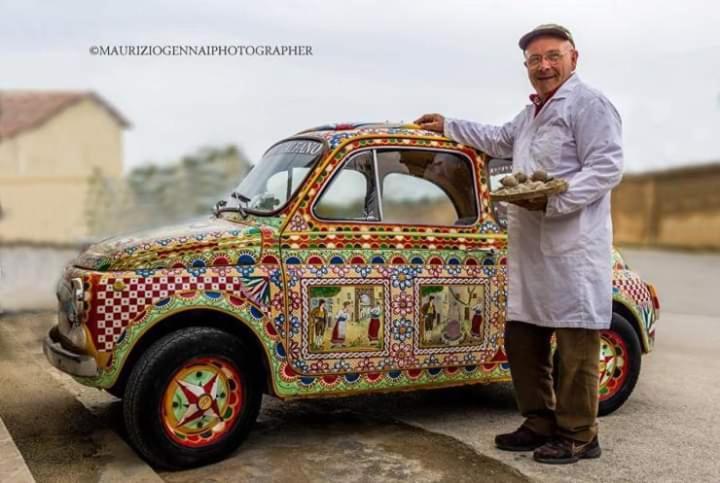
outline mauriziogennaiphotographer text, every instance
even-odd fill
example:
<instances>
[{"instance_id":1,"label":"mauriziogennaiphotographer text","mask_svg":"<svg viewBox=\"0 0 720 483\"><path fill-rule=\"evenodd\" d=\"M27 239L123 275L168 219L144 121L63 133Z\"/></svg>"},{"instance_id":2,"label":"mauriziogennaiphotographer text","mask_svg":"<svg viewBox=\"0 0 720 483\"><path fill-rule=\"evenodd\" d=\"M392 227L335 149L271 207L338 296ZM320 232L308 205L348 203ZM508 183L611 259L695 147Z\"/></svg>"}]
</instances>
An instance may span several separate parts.
<instances>
[{"instance_id":1,"label":"mauriziogennaiphotographer text","mask_svg":"<svg viewBox=\"0 0 720 483\"><path fill-rule=\"evenodd\" d=\"M250 45L198 45L156 44L154 45L94 45L89 48L90 54L95 56L122 57L165 56L169 57L176 56L219 57L232 56L248 56L252 57L277 56L313 56L312 45Z\"/></svg>"}]
</instances>

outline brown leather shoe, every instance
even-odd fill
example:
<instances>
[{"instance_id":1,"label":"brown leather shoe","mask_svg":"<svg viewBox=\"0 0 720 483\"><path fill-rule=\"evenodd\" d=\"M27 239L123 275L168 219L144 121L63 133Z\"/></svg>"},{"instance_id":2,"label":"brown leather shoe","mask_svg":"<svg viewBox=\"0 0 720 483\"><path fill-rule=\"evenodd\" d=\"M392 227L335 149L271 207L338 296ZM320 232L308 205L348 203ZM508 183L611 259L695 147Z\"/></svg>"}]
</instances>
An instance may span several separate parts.
<instances>
[{"instance_id":1,"label":"brown leather shoe","mask_svg":"<svg viewBox=\"0 0 720 483\"><path fill-rule=\"evenodd\" d=\"M520 426L517 430L511 433L500 434L495 437L495 443L497 448L508 451L531 451L547 443L551 437L536 433L525 426Z\"/></svg>"},{"instance_id":2,"label":"brown leather shoe","mask_svg":"<svg viewBox=\"0 0 720 483\"><path fill-rule=\"evenodd\" d=\"M535 450L533 456L534 460L542 463L553 464L565 464L574 463L582 459L586 459L597 458L601 456L601 450L597 436L591 442L584 443L567 438L559 437L554 438L546 444Z\"/></svg>"}]
</instances>

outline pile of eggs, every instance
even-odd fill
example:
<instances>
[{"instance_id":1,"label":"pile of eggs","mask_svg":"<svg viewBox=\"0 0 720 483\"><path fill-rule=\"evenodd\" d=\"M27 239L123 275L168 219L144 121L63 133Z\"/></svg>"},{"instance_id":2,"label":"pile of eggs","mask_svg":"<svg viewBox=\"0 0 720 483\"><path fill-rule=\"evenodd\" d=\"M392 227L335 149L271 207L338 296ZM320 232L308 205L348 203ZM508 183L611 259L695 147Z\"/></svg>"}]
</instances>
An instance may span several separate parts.
<instances>
[{"instance_id":1,"label":"pile of eggs","mask_svg":"<svg viewBox=\"0 0 720 483\"><path fill-rule=\"evenodd\" d=\"M531 191L545 187L545 183L550 182L553 178L547 174L544 170L537 170L529 177L520 171L510 175L503 177L500 181L504 188L503 190L508 193Z\"/></svg>"}]
</instances>

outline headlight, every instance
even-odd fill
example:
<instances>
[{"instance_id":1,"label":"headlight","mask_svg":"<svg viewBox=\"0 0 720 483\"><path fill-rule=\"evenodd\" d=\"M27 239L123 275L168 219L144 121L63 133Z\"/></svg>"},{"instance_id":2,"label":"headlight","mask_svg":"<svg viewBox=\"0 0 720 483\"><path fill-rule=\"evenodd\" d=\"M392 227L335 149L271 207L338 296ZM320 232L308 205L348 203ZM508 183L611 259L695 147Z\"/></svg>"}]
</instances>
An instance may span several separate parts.
<instances>
[{"instance_id":1,"label":"headlight","mask_svg":"<svg viewBox=\"0 0 720 483\"><path fill-rule=\"evenodd\" d=\"M61 312L70 324L75 325L80 323L82 315L85 312L86 306L84 285L82 279L74 278L69 281L65 280L61 280L58 285L57 296Z\"/></svg>"},{"instance_id":2,"label":"headlight","mask_svg":"<svg viewBox=\"0 0 720 483\"><path fill-rule=\"evenodd\" d=\"M65 279L61 280L58 286L57 296L59 301L58 328L59 334L62 336L67 349L85 352L88 340L86 327L82 323L82 317L87 307L87 303L85 299L85 292L83 280L80 278L73 278L69 280ZM67 343L71 346L67 348Z\"/></svg>"},{"instance_id":3,"label":"headlight","mask_svg":"<svg viewBox=\"0 0 720 483\"><path fill-rule=\"evenodd\" d=\"M73 278L71 281L72 293L74 309L76 320L73 320L74 323L79 323L80 321L81 314L83 314L85 310L85 302L84 285L82 279L78 278Z\"/></svg>"}]
</instances>

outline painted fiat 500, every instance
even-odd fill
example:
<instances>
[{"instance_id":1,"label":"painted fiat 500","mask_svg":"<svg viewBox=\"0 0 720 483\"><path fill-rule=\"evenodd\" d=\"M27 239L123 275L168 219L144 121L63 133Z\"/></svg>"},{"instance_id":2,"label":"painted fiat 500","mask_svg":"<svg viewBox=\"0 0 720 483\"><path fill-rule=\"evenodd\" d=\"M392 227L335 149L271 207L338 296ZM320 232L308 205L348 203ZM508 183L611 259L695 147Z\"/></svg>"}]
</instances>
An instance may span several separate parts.
<instances>
[{"instance_id":1,"label":"painted fiat 500","mask_svg":"<svg viewBox=\"0 0 720 483\"><path fill-rule=\"evenodd\" d=\"M284 399L334 396L508 381L511 377L503 344L507 270L504 206L490 202L489 191L511 169L511 161L487 158L486 154L410 125L350 124L317 127L275 144L229 197L217 203L213 216L199 222L106 240L90 247L67 267L58 285L59 320L44 342L47 360L83 384L103 389L123 399L123 413L130 441L148 461L160 467L179 468L214 462L235 449L248 434L258 413L263 392ZM633 390L639 375L642 354L652 350L659 305L653 286L640 280L616 251L613 258L613 326L602 334L599 411L605 415L621 406Z\"/></svg>"}]
</instances>

